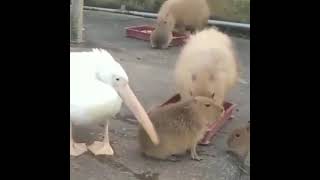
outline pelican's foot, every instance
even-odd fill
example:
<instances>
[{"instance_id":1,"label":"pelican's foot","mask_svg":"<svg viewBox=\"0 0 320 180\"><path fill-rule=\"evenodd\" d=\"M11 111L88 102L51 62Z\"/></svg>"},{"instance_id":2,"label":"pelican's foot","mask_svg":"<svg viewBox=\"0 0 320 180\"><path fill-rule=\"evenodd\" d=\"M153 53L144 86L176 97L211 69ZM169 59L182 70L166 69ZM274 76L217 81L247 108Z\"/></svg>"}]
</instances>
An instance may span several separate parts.
<instances>
[{"instance_id":1,"label":"pelican's foot","mask_svg":"<svg viewBox=\"0 0 320 180\"><path fill-rule=\"evenodd\" d=\"M78 156L82 154L87 151L87 147L85 143L70 143L70 155L73 156Z\"/></svg>"},{"instance_id":2,"label":"pelican's foot","mask_svg":"<svg viewBox=\"0 0 320 180\"><path fill-rule=\"evenodd\" d=\"M110 144L108 143L95 141L95 142L87 148L95 155L113 155L114 153L112 148Z\"/></svg>"}]
</instances>

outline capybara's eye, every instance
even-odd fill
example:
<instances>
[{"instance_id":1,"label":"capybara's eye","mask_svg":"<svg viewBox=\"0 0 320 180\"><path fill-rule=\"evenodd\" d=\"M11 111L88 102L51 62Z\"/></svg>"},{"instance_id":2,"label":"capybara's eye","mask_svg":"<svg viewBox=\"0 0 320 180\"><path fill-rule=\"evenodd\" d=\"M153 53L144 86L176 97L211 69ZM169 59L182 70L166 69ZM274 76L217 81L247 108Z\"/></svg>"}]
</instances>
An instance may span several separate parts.
<instances>
[{"instance_id":1,"label":"capybara's eye","mask_svg":"<svg viewBox=\"0 0 320 180\"><path fill-rule=\"evenodd\" d=\"M239 134L234 135L238 138L239 136L240 138L240 134Z\"/></svg>"},{"instance_id":2,"label":"capybara's eye","mask_svg":"<svg viewBox=\"0 0 320 180\"><path fill-rule=\"evenodd\" d=\"M210 107L212 105L208 104L205 104L206 107Z\"/></svg>"}]
</instances>

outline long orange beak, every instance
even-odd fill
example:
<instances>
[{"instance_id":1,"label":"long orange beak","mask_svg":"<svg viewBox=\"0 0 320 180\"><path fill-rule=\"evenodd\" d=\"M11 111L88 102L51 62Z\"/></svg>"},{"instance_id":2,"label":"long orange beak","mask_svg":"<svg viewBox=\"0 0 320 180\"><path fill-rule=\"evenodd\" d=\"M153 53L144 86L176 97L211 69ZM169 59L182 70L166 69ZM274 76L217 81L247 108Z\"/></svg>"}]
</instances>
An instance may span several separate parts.
<instances>
[{"instance_id":1,"label":"long orange beak","mask_svg":"<svg viewBox=\"0 0 320 180\"><path fill-rule=\"evenodd\" d=\"M124 102L133 113L135 117L136 117L138 121L146 131L149 136L154 144L157 145L159 144L159 139L154 127L146 112L138 100L128 84L124 84L126 85L120 86L116 88L120 96L123 100Z\"/></svg>"}]
</instances>

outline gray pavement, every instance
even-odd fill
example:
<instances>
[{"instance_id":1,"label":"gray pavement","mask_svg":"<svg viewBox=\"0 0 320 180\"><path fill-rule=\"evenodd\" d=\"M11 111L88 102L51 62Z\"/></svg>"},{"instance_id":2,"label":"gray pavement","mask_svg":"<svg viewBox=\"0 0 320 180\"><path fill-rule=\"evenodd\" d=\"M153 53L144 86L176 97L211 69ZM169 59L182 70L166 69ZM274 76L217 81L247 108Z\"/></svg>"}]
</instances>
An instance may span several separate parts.
<instances>
[{"instance_id":1,"label":"gray pavement","mask_svg":"<svg viewBox=\"0 0 320 180\"><path fill-rule=\"evenodd\" d=\"M116 154L111 157L95 157L89 152L75 158L70 158L71 180L155 180L213 180L250 179L250 176L242 171L238 162L229 155L225 153L226 147L225 143L228 133L234 128L243 125L250 120L250 40L237 38L232 38L236 46L238 53L241 66L241 76L242 80L232 91L226 99L238 105L238 111L234 111L235 118L229 123L214 137L211 146L199 146L199 154L205 158L199 162L190 160L189 155L179 162L170 162L153 160L142 157L138 150L137 137L137 127L135 122L131 118L131 111L130 113L124 105L116 119L112 120L109 127L111 143ZM84 16L85 36L86 42L80 46L70 45L70 51L85 51L89 48L99 47L107 49L113 56L125 69L129 77L132 88L144 107L148 109L153 106L162 103L174 94L172 71L181 47L174 47L167 50L157 50L151 49L148 42L132 39L125 37L125 27L148 24L152 24L155 20L131 16L94 11L85 11ZM94 140L102 138L103 129L103 125L91 125L93 126L79 127L75 127L75 139L82 142L84 141L90 143Z\"/></svg>"}]
</instances>

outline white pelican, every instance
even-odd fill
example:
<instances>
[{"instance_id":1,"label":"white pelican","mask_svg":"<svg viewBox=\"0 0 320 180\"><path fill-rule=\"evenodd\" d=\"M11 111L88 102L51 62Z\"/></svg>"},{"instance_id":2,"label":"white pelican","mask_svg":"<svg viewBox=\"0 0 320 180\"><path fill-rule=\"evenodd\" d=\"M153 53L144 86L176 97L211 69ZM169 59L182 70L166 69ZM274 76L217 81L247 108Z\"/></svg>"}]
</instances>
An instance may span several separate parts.
<instances>
[{"instance_id":1,"label":"white pelican","mask_svg":"<svg viewBox=\"0 0 320 180\"><path fill-rule=\"evenodd\" d=\"M119 63L115 61L111 55L107 51L99 49L93 49L93 52L70 52L70 155L77 156L87 151L86 143L75 143L72 136L72 124L81 125L96 123L103 120L106 121L104 141L102 142L95 141L92 145L88 146L88 149L96 155L113 155L113 150L109 143L108 128L109 120L113 118L120 110L121 106L123 100L147 132L154 143L158 144L159 140L155 130L147 114L132 91L128 83L128 77L126 73Z\"/></svg>"}]
</instances>

